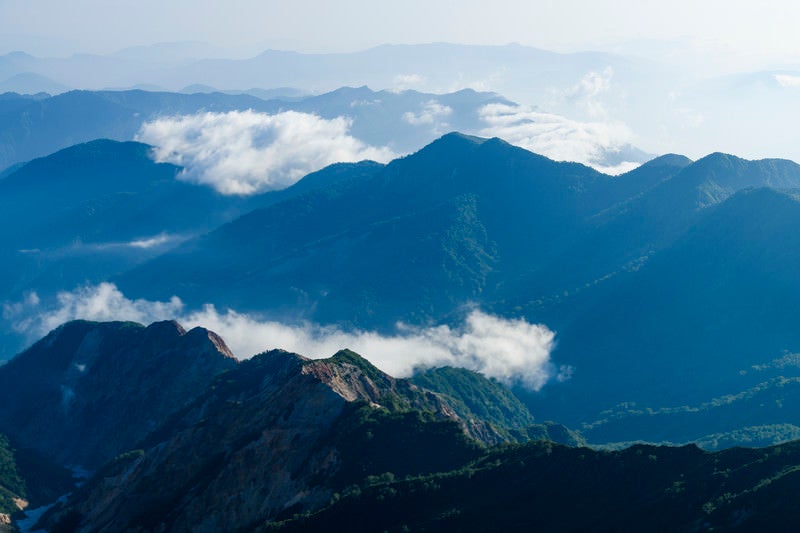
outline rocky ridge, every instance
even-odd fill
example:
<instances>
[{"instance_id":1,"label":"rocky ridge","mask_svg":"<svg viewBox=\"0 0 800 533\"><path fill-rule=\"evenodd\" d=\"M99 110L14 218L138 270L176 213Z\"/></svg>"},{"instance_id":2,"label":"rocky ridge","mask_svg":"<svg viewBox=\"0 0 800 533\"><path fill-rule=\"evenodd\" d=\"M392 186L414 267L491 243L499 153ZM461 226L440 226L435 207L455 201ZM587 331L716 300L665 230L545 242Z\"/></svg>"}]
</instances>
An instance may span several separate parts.
<instances>
[{"instance_id":1,"label":"rocky ridge","mask_svg":"<svg viewBox=\"0 0 800 533\"><path fill-rule=\"evenodd\" d=\"M43 520L50 529L69 525L83 531L209 531L251 529L265 521L324 507L337 489L356 478L383 473L385 446L365 447L363 453L353 456L367 434L376 441L400 441L404 437L436 439L448 453L434 463L400 458L394 468L416 473L469 457L481 447L458 426L459 416L436 395L405 381L389 377L355 353L345 350L326 360L313 360L275 349L240 363L236 370L222 374L203 393L139 445L140 449L124 454L107 465L73 495L67 504L56 508Z\"/></svg>"}]
</instances>

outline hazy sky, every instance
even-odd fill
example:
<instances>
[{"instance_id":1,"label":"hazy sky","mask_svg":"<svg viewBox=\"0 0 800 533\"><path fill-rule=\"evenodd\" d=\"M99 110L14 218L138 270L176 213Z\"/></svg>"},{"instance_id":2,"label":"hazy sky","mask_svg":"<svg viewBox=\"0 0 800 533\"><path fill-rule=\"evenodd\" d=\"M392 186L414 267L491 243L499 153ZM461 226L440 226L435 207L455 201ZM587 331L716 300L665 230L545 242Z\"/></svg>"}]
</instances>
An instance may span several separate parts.
<instances>
[{"instance_id":1,"label":"hazy sky","mask_svg":"<svg viewBox=\"0 0 800 533\"><path fill-rule=\"evenodd\" d=\"M687 40L707 50L730 51L740 57L775 58L789 62L800 62L800 32L796 32L796 21L800 19L800 3L786 0L749 1L731 0L656 0L550 0L526 1L504 0L340 0L336 1L308 0L69 0L0 0L0 54L19 48L38 54L86 52L106 53L134 45L191 40L208 42L250 53L269 47L307 51L349 51L384 43L414 43L438 41L484 44L506 44L510 42L553 49L569 50L600 47L638 39Z\"/></svg>"}]
</instances>

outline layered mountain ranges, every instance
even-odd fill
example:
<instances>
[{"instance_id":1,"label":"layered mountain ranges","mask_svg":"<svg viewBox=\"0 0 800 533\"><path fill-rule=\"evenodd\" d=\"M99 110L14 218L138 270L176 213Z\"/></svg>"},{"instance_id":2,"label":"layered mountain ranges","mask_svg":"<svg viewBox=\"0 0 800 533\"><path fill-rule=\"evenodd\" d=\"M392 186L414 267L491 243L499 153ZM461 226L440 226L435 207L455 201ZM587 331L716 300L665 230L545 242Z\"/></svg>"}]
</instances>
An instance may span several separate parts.
<instances>
[{"instance_id":1,"label":"layered mountain ranges","mask_svg":"<svg viewBox=\"0 0 800 533\"><path fill-rule=\"evenodd\" d=\"M798 341L794 310L799 280L793 272L793 220L800 212L793 193L784 191L800 185L800 167L786 160L749 161L717 153L695 162L667 155L615 179L579 165L554 162L498 141L449 135L411 156L396 161L349 185L301 196L253 212L114 278L125 294L162 300L175 293L195 305L209 302L243 311L277 310L272 316L298 313L307 320L387 331L399 321L421 324L458 321L466 306L477 305L491 312L546 324L558 333L554 361L573 368L572 378L525 396L538 413L567 424L599 427L608 410L622 404L646 410L686 407L699 420L679 438L702 438L708 411L694 406L763 385L787 372L791 365L773 369L771 362L795 351ZM638 425L621 435L603 435L605 440L650 437ZM791 409L784 409L781 423L795 423Z\"/></svg>"},{"instance_id":2,"label":"layered mountain ranges","mask_svg":"<svg viewBox=\"0 0 800 533\"><path fill-rule=\"evenodd\" d=\"M420 369L409 379L392 378L346 347L328 359L314 359L274 349L240 361L217 335L201 327L187 331L175 322L67 322L0 367L0 514L16 522L21 509L52 503L59 495L70 493L39 519L48 530L350 529L354 515L379 529L461 529L499 515L507 527L590 527L632 530L658 515L667 529L782 527L791 503L780 495L795 484L796 445L709 453L693 447L632 446L633 441L679 444L695 441L709 451L736 445L763 446L800 438L797 322L799 280L794 267L800 249L793 227L800 220L800 166L784 160L747 161L724 153L693 161L678 155L660 157L615 178L576 163L560 163L496 140L448 133L423 149L385 165L373 161L332 165L283 190L247 196L227 195L177 179L181 167L153 162L147 144L106 140L87 142L11 169L0 178L7 351L19 345L14 301L35 295L34 313L58 304L57 292L87 283L113 282L127 297L155 303L179 296L188 309L208 303L271 320L297 320L361 331L394 332L397 324L457 327L468 313L477 308L503 318L543 324L557 333L551 362L564 370L538 390L511 389L467 369ZM501 514L518 496L543 502L530 514ZM90 472L79 488L72 487L67 470L79 467ZM499 487L525 487L515 496Z\"/></svg>"},{"instance_id":3,"label":"layered mountain ranges","mask_svg":"<svg viewBox=\"0 0 800 533\"><path fill-rule=\"evenodd\" d=\"M2 225L8 255L5 298L11 302L33 292L46 304L56 290L69 290L84 282L114 281L127 297L164 301L177 294L190 309L207 303L276 320L304 320L346 328L391 332L399 321L409 325L457 324L475 306L497 315L546 325L557 333L552 362L570 371L537 391L515 390L536 413L583 431L589 441L728 442L768 443L788 439L799 431L792 404L798 343L795 313L798 279L792 268L796 239L790 228L800 212L792 189L800 186L800 167L785 160L749 161L718 153L693 162L676 154L659 157L626 174L613 178L576 163L559 163L493 139L448 134L415 154L388 163L338 164L308 176L287 189L248 197L230 197L174 179L179 167L151 162L146 145L101 141L80 145L25 165L0 180L6 218ZM19 346L19 339L6 323L7 346ZM39 200L43 186L62 192Z\"/></svg>"},{"instance_id":4,"label":"layered mountain ranges","mask_svg":"<svg viewBox=\"0 0 800 533\"><path fill-rule=\"evenodd\" d=\"M445 94L434 94L411 91L395 92L386 90L375 91L363 86L342 88L316 96L280 97L265 100L248 94L234 94L197 92L191 94L137 90L119 91L72 91L53 96L47 94L23 95L12 93L0 94L0 170L81 143L101 139L134 141L145 123L161 118L202 114L250 111L270 115L290 111L311 114L329 120L344 116L350 121L349 134L369 145L387 147L397 153L406 153L419 149L447 131L454 129L476 133L488 126L479 113L488 104L517 105L498 94L467 89ZM646 155L631 148L625 155L629 160L642 161Z\"/></svg>"},{"instance_id":5,"label":"layered mountain ranges","mask_svg":"<svg viewBox=\"0 0 800 533\"><path fill-rule=\"evenodd\" d=\"M318 54L268 50L248 58L225 58L219 51L184 43L172 43L131 49L105 56L82 54L66 57L36 57L19 51L0 56L0 91L57 94L70 88L97 91L117 88L190 92L232 92L270 99L278 96L291 99L331 91L343 86L396 90L411 89L425 93L446 93L466 87L497 92L514 101L583 122L603 124L600 130L588 130L600 136L616 132L621 123L630 128L627 138L634 138L649 152L677 151L697 156L721 146L741 155L778 154L799 159L791 136L798 119L795 103L797 66L765 65L753 72L740 71L749 67L737 63L734 74L695 62L697 52L690 47L650 46L637 42L612 53L597 51L558 53L515 44L500 46L475 46L441 43L410 45L386 45L349 53ZM752 127L741 128L741 113L731 113L730 109L747 110L746 117ZM466 131L464 125L452 123L450 129ZM52 152L67 145L49 147ZM72 140L76 143L97 137Z\"/></svg>"}]
</instances>

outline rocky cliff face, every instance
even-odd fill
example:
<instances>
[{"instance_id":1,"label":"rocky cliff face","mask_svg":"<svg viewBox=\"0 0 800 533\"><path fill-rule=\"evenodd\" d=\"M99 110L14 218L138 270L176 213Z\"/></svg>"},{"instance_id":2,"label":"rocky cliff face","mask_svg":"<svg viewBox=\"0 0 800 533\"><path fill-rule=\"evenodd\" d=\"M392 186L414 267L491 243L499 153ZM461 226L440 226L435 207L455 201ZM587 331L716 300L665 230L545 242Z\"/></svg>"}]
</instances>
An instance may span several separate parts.
<instances>
[{"instance_id":1,"label":"rocky cliff face","mask_svg":"<svg viewBox=\"0 0 800 533\"><path fill-rule=\"evenodd\" d=\"M369 462L369 447L356 458L350 452L365 435L378 441L388 436L390 445L410 433L436 437L449 455L462 458L478 447L454 421L458 418L436 395L404 381L390 378L353 352L343 351L329 359L312 361L298 355L278 350L266 352L240 364L236 370L219 376L205 392L141 444L142 450L124 455L102 469L63 506L58 507L44 519L48 528L67 526L84 531L211 531L251 529L266 521L321 507L329 502L343 472ZM359 471L359 475L385 472L383 464L375 461L374 467ZM373 432L360 431L364 423L372 424ZM401 413L415 413L411 418Z\"/></svg>"},{"instance_id":2,"label":"rocky cliff face","mask_svg":"<svg viewBox=\"0 0 800 533\"><path fill-rule=\"evenodd\" d=\"M13 438L19 447L33 449L62 464L96 468L119 453L126 451L165 421L167 417L203 391L217 375L236 366L236 361L221 339L213 333L199 327L187 332L176 322L161 322L145 327L138 324L117 322L99 323L76 321L64 325L0 368L0 429Z\"/></svg>"}]
</instances>

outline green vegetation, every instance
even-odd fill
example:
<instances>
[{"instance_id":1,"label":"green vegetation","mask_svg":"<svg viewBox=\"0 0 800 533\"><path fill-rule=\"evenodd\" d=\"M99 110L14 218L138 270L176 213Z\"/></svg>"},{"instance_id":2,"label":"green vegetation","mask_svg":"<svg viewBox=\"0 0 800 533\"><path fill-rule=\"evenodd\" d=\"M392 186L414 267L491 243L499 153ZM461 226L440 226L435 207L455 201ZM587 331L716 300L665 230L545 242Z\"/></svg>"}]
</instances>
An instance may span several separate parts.
<instances>
[{"instance_id":1,"label":"green vegetation","mask_svg":"<svg viewBox=\"0 0 800 533\"><path fill-rule=\"evenodd\" d=\"M327 509L264 526L268 531L334 531L357 530L380 531L580 531L618 531L755 530L788 531L800 517L795 496L800 484L800 443L758 450L734 449L711 454L692 446L677 448L638 445L618 452L603 452L539 442L522 445L507 445L487 450L478 458L447 472L402 478L383 476L333 499Z\"/></svg>"},{"instance_id":2,"label":"green vegetation","mask_svg":"<svg viewBox=\"0 0 800 533\"><path fill-rule=\"evenodd\" d=\"M12 514L20 510L15 500L24 500L34 506L42 505L53 501L70 491L75 486L71 473L64 468L57 465L31 450L16 450L7 437L0 433L0 513L7 514Z\"/></svg>"},{"instance_id":3,"label":"green vegetation","mask_svg":"<svg viewBox=\"0 0 800 533\"><path fill-rule=\"evenodd\" d=\"M14 451L5 435L0 435L0 513L10 514L19 510L13 499L26 499L26 485L18 470Z\"/></svg>"},{"instance_id":4,"label":"green vegetation","mask_svg":"<svg viewBox=\"0 0 800 533\"><path fill-rule=\"evenodd\" d=\"M418 386L441 394L463 419L475 418L491 423L497 428L510 429L518 429L534 424L534 418L529 411L514 395L508 388L494 380L488 379L475 372L459 368L446 367L427 370L412 377L411 381Z\"/></svg>"},{"instance_id":5,"label":"green vegetation","mask_svg":"<svg viewBox=\"0 0 800 533\"><path fill-rule=\"evenodd\" d=\"M390 472L395 476L401 477L453 469L479 455L482 449L479 444L465 435L456 422L439 419L432 413L418 410L395 411L373 407L363 402L354 402L349 404L337 424L332 439L341 456L341 467L330 482L333 487L340 488L353 483L360 483L368 477Z\"/></svg>"}]
</instances>

